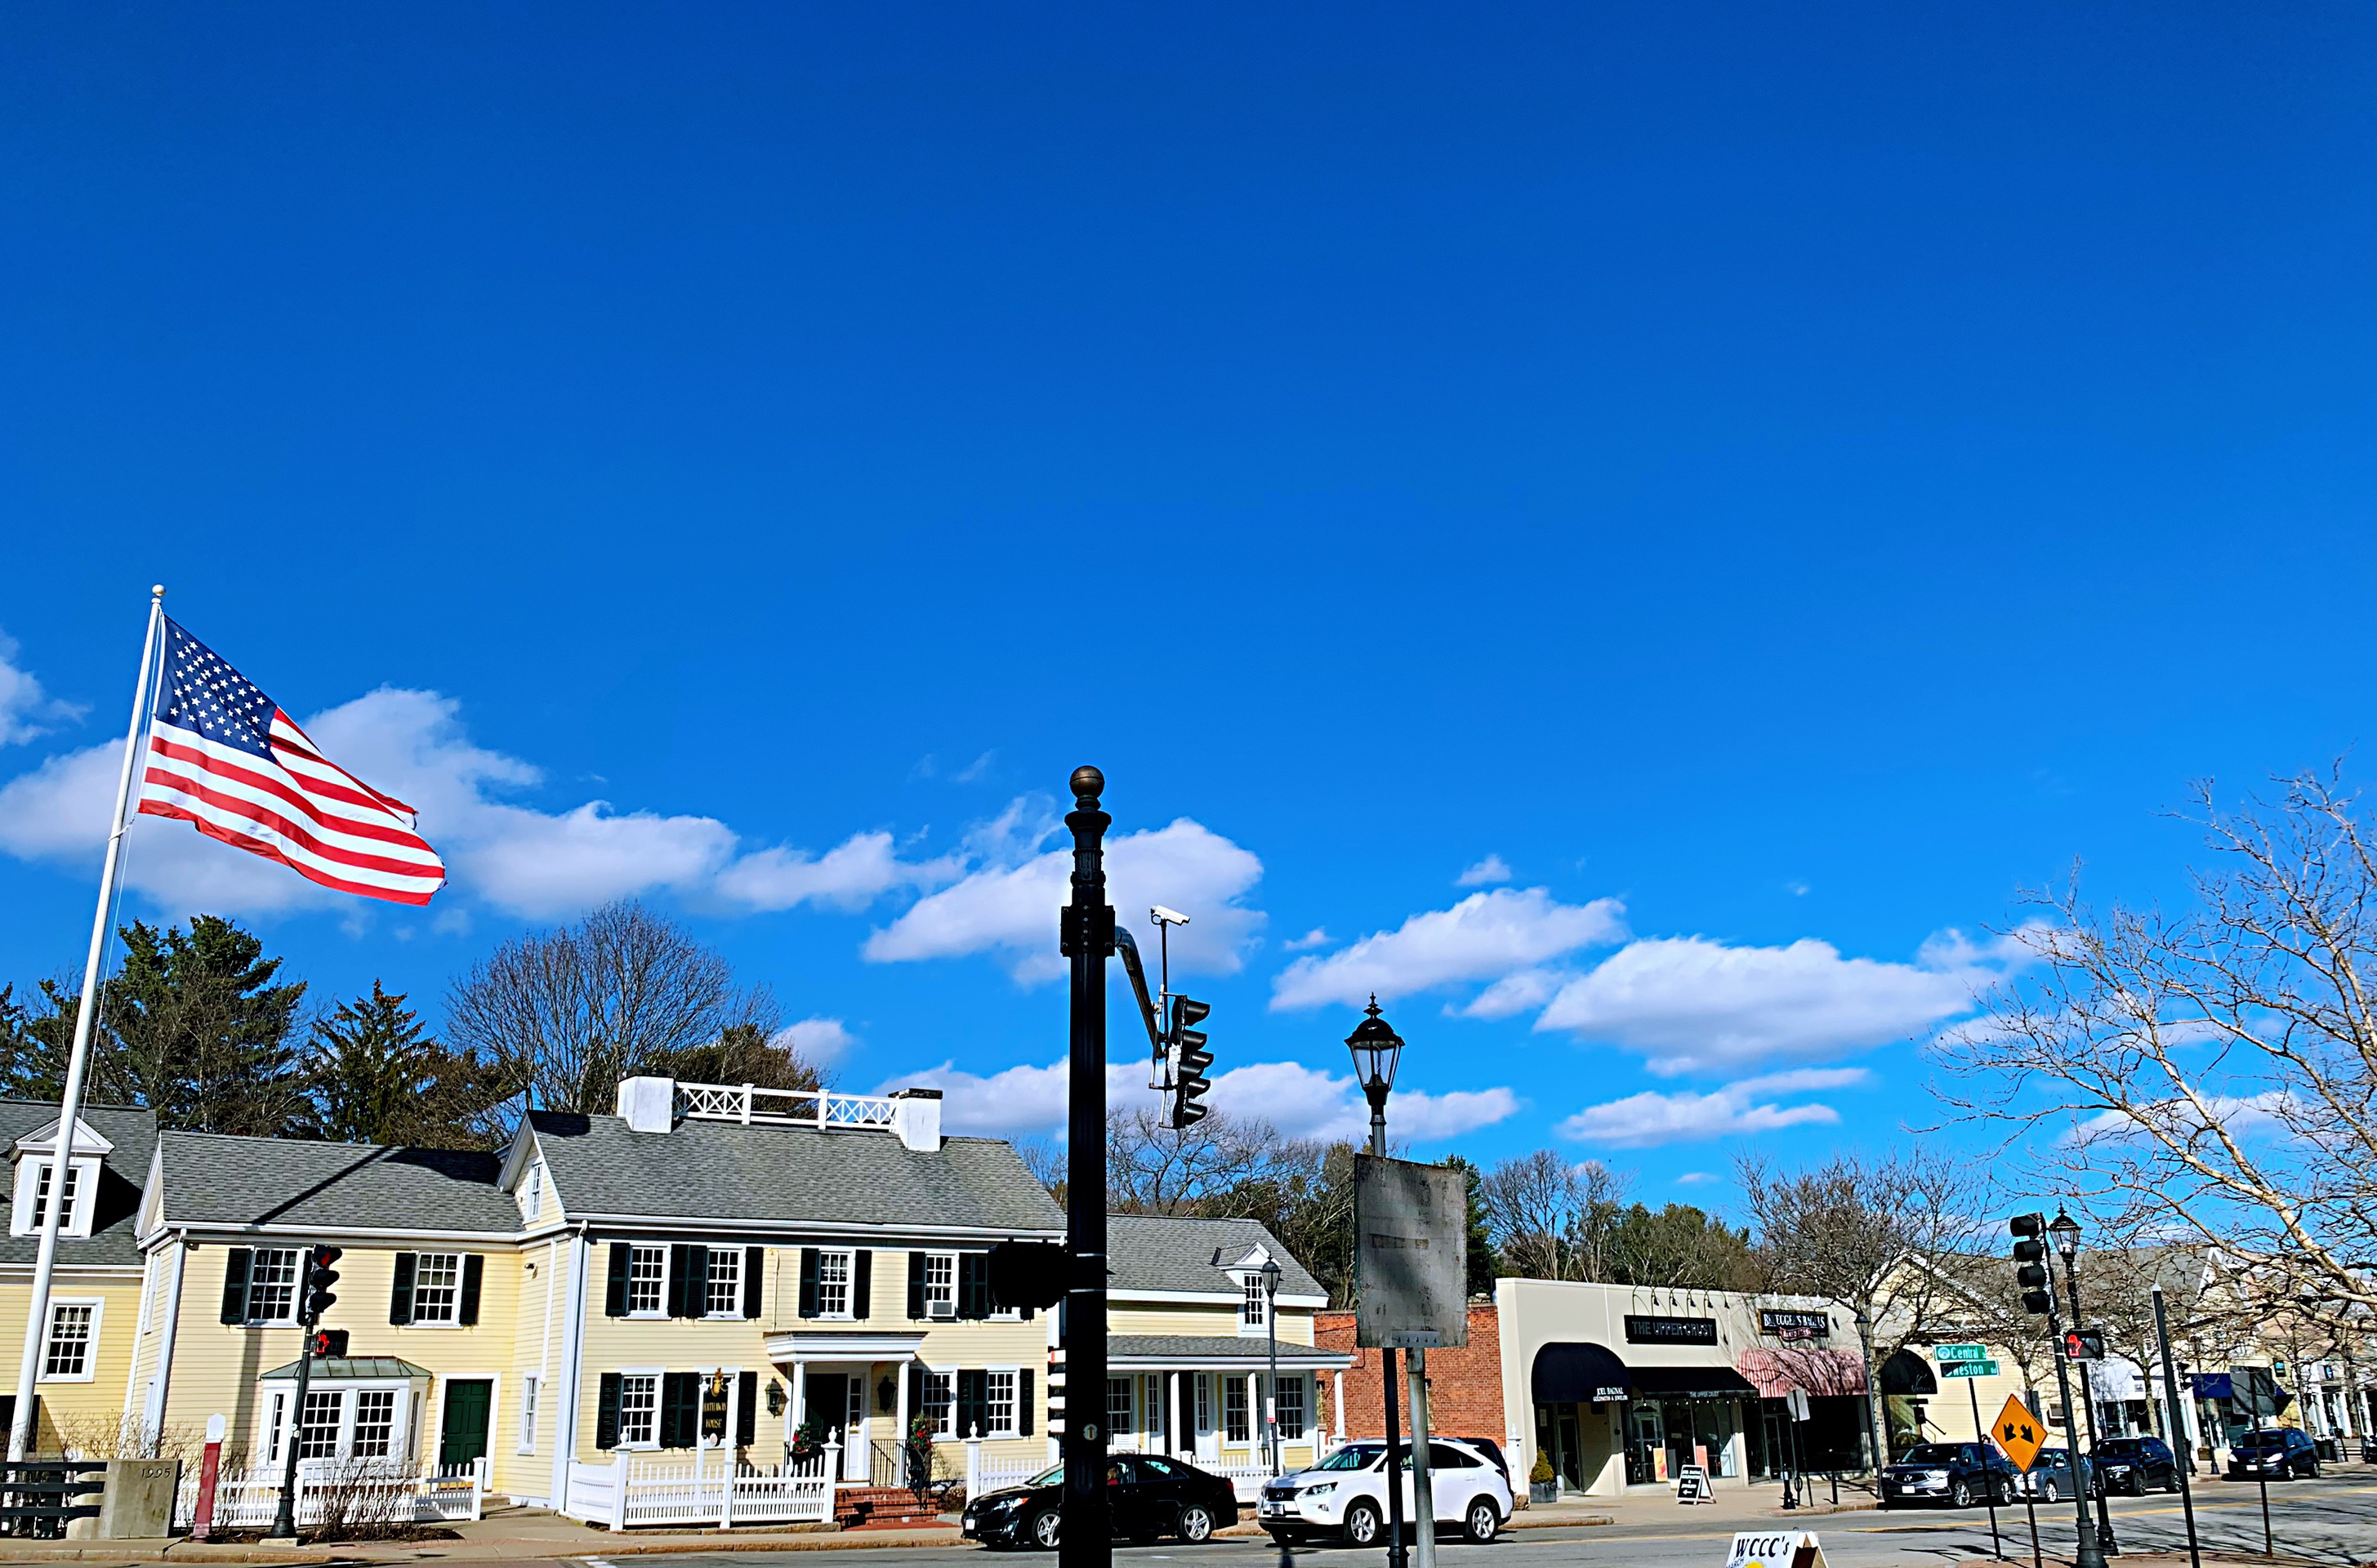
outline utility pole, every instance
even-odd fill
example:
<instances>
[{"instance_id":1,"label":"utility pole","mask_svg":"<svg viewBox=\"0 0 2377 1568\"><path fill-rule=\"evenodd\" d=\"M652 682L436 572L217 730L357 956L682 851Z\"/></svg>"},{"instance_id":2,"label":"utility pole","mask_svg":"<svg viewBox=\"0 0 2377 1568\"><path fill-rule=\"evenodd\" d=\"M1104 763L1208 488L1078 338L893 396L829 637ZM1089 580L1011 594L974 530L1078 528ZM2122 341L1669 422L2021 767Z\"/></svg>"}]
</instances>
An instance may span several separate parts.
<instances>
[{"instance_id":1,"label":"utility pole","mask_svg":"<svg viewBox=\"0 0 2377 1568\"><path fill-rule=\"evenodd\" d=\"M2050 1307L2049 1326L2056 1348L2055 1361L2060 1395L2063 1403L2067 1445L2072 1450L2078 1538L2074 1568L2108 1568L2089 1508L2089 1478L2093 1475L2094 1455L2089 1455L2087 1471L2084 1472L2077 1450L2079 1420L2075 1418L2069 1367L2059 1314ZM2048 1248L2043 1255L2050 1276L2049 1295L2052 1301L2053 1248Z\"/></svg>"},{"instance_id":2,"label":"utility pole","mask_svg":"<svg viewBox=\"0 0 2377 1568\"><path fill-rule=\"evenodd\" d=\"M1058 1568L1111 1568L1112 1555L1103 1473L1108 1435L1105 1429L1106 1369L1105 960L1117 950L1115 912L1107 901L1102 841L1112 818L1101 809L1103 774L1085 765L1070 776L1076 808L1064 819L1075 837L1070 902L1061 913L1060 949L1070 964L1067 1274L1063 1329L1067 1393L1060 1448L1065 1470Z\"/></svg>"}]
</instances>

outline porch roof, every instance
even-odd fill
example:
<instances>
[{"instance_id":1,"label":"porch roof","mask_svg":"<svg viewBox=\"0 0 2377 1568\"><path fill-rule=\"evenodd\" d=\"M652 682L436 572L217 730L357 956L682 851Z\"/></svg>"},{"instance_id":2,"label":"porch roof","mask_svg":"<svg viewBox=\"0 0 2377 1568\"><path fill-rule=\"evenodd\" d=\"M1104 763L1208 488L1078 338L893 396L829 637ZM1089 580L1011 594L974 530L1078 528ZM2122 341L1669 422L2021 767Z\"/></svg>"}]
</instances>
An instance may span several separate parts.
<instances>
[{"instance_id":1,"label":"porch roof","mask_svg":"<svg viewBox=\"0 0 2377 1568\"><path fill-rule=\"evenodd\" d=\"M1144 1370L1177 1368L1259 1370L1269 1365L1268 1341L1258 1337L1181 1336L1114 1336L1108 1341L1108 1367ZM1278 1365L1284 1370L1328 1370L1352 1367L1356 1359L1350 1353L1284 1342L1278 1345Z\"/></svg>"},{"instance_id":2,"label":"porch roof","mask_svg":"<svg viewBox=\"0 0 2377 1568\"><path fill-rule=\"evenodd\" d=\"M433 1375L430 1370L398 1357L317 1357L310 1378L311 1382L412 1379L425 1379ZM300 1364L294 1361L258 1374L258 1381L295 1381Z\"/></svg>"}]
</instances>

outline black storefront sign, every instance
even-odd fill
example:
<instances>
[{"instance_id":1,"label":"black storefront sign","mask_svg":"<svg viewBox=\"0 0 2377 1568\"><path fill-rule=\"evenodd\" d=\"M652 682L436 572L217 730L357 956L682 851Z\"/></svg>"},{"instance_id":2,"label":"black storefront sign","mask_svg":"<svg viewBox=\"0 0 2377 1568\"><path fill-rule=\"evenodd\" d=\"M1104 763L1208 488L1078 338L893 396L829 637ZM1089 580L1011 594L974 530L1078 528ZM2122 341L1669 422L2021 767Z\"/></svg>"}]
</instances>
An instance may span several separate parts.
<instances>
[{"instance_id":1,"label":"black storefront sign","mask_svg":"<svg viewBox=\"0 0 2377 1568\"><path fill-rule=\"evenodd\" d=\"M1623 1321L1625 1337L1630 1344L1714 1346L1718 1343L1716 1321L1713 1318L1626 1314Z\"/></svg>"},{"instance_id":2,"label":"black storefront sign","mask_svg":"<svg viewBox=\"0 0 2377 1568\"><path fill-rule=\"evenodd\" d=\"M1820 1311L1762 1310L1760 1316L1762 1333L1783 1337L1828 1337L1830 1322L1828 1314Z\"/></svg>"}]
</instances>

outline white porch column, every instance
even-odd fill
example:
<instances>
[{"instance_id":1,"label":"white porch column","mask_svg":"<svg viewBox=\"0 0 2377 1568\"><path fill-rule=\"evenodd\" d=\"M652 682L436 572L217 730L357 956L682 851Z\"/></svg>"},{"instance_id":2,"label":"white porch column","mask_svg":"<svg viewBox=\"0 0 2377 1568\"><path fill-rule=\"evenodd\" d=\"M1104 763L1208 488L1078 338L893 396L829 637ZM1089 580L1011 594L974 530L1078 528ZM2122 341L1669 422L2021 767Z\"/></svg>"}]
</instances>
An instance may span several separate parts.
<instances>
[{"instance_id":1,"label":"white porch column","mask_svg":"<svg viewBox=\"0 0 2377 1568\"><path fill-rule=\"evenodd\" d=\"M858 1434L855 1446L867 1459L867 1467L853 1479L865 1482L871 1481L872 1426L874 1416L874 1401L871 1383L873 1365L869 1363L860 1367L854 1374L860 1414L857 1428Z\"/></svg>"},{"instance_id":2,"label":"white porch column","mask_svg":"<svg viewBox=\"0 0 2377 1568\"><path fill-rule=\"evenodd\" d=\"M792 1363L792 1381L791 1396L787 1403L785 1441L789 1446L794 1433L805 1421L806 1373L806 1361L796 1357Z\"/></svg>"},{"instance_id":3,"label":"white porch column","mask_svg":"<svg viewBox=\"0 0 2377 1568\"><path fill-rule=\"evenodd\" d=\"M1168 1410L1166 1453L1175 1455L1182 1454L1182 1420L1181 1373L1176 1370L1165 1373L1167 1388L1166 1398Z\"/></svg>"},{"instance_id":4,"label":"white porch column","mask_svg":"<svg viewBox=\"0 0 2377 1568\"><path fill-rule=\"evenodd\" d=\"M1344 1371L1340 1369L1332 1372L1332 1418L1334 1436L1341 1445L1346 1436Z\"/></svg>"},{"instance_id":5,"label":"white porch column","mask_svg":"<svg viewBox=\"0 0 2377 1568\"><path fill-rule=\"evenodd\" d=\"M905 1469L907 1447L913 1417L909 1407L910 1370L914 1359L902 1358L896 1372L895 1415L895 1483L903 1483L908 1479Z\"/></svg>"}]
</instances>

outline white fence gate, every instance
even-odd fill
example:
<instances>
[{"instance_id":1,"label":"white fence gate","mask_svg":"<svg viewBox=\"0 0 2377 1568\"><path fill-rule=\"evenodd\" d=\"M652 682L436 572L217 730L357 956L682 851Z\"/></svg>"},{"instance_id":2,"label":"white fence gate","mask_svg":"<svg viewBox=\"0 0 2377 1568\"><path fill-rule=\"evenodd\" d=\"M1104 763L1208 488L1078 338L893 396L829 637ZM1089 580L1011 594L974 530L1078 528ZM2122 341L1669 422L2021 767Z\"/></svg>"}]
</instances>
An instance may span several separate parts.
<instances>
[{"instance_id":1,"label":"white fence gate","mask_svg":"<svg viewBox=\"0 0 2377 1568\"><path fill-rule=\"evenodd\" d=\"M328 1521L342 1525L472 1522L482 1517L487 1476L484 1461L447 1467L443 1472L425 1476L413 1473L409 1466L387 1461L319 1459L300 1462L296 1474L295 1520L300 1528L317 1529ZM210 1526L216 1531L268 1529L277 1523L283 1473L278 1465L219 1476ZM199 1486L197 1474L185 1467L177 1492L173 1523L185 1530L195 1524Z\"/></svg>"}]
</instances>

